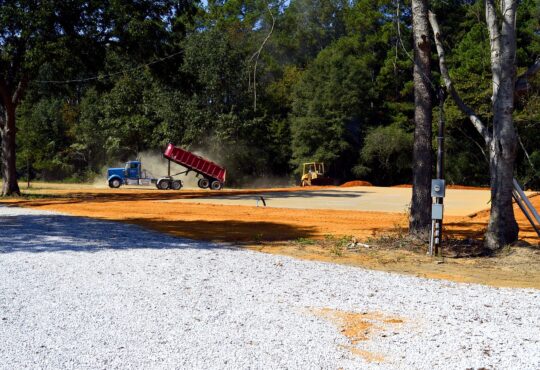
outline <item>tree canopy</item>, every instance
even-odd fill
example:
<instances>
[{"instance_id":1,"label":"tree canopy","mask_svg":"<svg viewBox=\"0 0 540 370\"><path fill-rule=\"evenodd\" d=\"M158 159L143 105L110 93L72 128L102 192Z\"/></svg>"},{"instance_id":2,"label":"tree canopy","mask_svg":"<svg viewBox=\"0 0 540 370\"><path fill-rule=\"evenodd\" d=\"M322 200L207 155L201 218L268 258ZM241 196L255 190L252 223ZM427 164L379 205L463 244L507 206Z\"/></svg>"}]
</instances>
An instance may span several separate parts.
<instances>
[{"instance_id":1,"label":"tree canopy","mask_svg":"<svg viewBox=\"0 0 540 370\"><path fill-rule=\"evenodd\" d=\"M387 0L308 0L153 1L40 1L2 1L0 8L0 76L13 94L21 81L27 85L17 113L17 175L46 180L87 180L101 173L103 167L137 157L140 152L162 149L169 141L204 153L229 168L231 184L240 185L261 178L279 178L292 183L302 162L324 160L332 176L341 181L359 178L381 185L410 183L412 163L413 111L411 11L408 4ZM489 36L483 23L483 4L467 1L433 3L439 14L445 13L440 26L447 31L445 41L452 79L463 98L486 122L490 122ZM481 138L450 99L446 102L447 142L447 181L472 185L489 185L489 172ZM540 151L535 140L540 133L540 80L537 75L529 81L531 88L517 98L515 119L522 145L518 154L517 176L532 188L540 186ZM522 73L540 55L539 1L523 0L518 7L518 73ZM437 78L437 64L433 63L434 84ZM255 91L258 105L254 108Z\"/></svg>"}]
</instances>

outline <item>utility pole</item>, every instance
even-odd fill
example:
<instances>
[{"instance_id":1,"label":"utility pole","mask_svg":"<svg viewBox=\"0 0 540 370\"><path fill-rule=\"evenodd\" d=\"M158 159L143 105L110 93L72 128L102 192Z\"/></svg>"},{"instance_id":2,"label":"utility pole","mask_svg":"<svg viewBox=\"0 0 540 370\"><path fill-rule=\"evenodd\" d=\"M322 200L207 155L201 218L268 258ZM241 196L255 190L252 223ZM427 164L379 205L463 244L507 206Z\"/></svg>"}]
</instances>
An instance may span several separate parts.
<instances>
[{"instance_id":1,"label":"utility pole","mask_svg":"<svg viewBox=\"0 0 540 370\"><path fill-rule=\"evenodd\" d=\"M432 209L432 225L430 238L429 255L440 255L441 250L440 249L442 242L443 210L443 201L445 194L444 165L444 138L445 128L444 105L447 95L447 93L443 86L438 89L439 107L439 123L437 141L437 155L436 178L432 180L431 195L433 200Z\"/></svg>"},{"instance_id":2,"label":"utility pole","mask_svg":"<svg viewBox=\"0 0 540 370\"><path fill-rule=\"evenodd\" d=\"M28 155L27 157L26 165L27 179L27 189L31 188L30 187L30 161Z\"/></svg>"}]
</instances>

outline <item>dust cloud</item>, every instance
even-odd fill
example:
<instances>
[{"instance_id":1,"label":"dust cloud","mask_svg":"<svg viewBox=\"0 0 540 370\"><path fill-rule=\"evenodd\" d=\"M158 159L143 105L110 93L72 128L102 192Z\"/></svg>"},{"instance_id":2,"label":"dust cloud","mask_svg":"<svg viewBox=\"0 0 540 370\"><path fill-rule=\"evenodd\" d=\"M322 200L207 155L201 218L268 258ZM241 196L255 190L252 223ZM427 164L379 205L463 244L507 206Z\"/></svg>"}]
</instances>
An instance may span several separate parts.
<instances>
[{"instance_id":1,"label":"dust cloud","mask_svg":"<svg viewBox=\"0 0 540 370\"><path fill-rule=\"evenodd\" d=\"M158 151L146 151L139 154L139 158L141 161L143 170L146 170L149 175L156 178L166 176L168 172L168 160ZM171 161L171 174L174 178L182 181L184 188L198 188L197 182L201 177L196 177L196 172L191 172L187 175L183 174L175 176L173 175L186 170L186 168Z\"/></svg>"},{"instance_id":2,"label":"dust cloud","mask_svg":"<svg viewBox=\"0 0 540 370\"><path fill-rule=\"evenodd\" d=\"M103 166L99 172L100 173L93 178L92 186L95 188L108 188L107 177L108 168L123 168L126 164L121 162L117 162L110 166Z\"/></svg>"}]
</instances>

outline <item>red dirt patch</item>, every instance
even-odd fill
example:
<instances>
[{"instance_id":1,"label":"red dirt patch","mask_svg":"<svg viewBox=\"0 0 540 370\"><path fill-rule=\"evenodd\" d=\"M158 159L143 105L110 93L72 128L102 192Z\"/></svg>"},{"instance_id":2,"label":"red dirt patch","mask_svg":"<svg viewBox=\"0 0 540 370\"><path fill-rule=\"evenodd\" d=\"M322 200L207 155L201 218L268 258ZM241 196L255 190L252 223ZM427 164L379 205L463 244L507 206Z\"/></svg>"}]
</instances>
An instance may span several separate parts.
<instances>
[{"instance_id":1,"label":"red dirt patch","mask_svg":"<svg viewBox=\"0 0 540 370\"><path fill-rule=\"evenodd\" d=\"M355 180L353 181L349 181L339 186L344 187L349 187L366 186L373 186L370 182L366 181L359 180Z\"/></svg>"}]
</instances>

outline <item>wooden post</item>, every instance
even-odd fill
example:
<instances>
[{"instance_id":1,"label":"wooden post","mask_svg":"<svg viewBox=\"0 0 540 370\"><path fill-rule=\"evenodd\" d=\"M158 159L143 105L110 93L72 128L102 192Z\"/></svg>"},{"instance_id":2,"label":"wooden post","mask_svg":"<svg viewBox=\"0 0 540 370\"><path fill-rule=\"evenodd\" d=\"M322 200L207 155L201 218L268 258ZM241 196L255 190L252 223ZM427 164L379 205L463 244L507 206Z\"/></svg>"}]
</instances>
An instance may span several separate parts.
<instances>
[{"instance_id":1,"label":"wooden post","mask_svg":"<svg viewBox=\"0 0 540 370\"><path fill-rule=\"evenodd\" d=\"M27 157L27 189L31 188L30 187L30 161L28 155Z\"/></svg>"}]
</instances>

